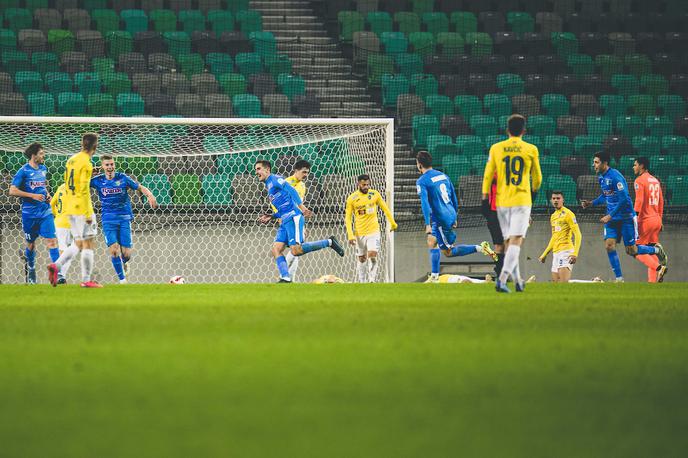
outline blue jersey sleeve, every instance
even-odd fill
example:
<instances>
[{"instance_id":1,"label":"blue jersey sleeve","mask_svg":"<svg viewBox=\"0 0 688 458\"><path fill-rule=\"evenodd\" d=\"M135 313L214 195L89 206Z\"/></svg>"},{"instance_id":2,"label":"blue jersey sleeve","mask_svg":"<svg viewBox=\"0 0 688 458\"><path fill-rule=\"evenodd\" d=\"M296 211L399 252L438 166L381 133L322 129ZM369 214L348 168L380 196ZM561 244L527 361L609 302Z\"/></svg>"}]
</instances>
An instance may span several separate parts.
<instances>
[{"instance_id":1,"label":"blue jersey sleeve","mask_svg":"<svg viewBox=\"0 0 688 458\"><path fill-rule=\"evenodd\" d=\"M430 218L432 211L429 203L428 192L426 187L420 178L417 182L417 192L419 196L421 202L421 206L424 218L425 226L430 225Z\"/></svg>"},{"instance_id":2,"label":"blue jersey sleeve","mask_svg":"<svg viewBox=\"0 0 688 458\"><path fill-rule=\"evenodd\" d=\"M24 178L24 169L22 166L17 172L13 178L13 179L11 184L19 189L23 190Z\"/></svg>"},{"instance_id":3,"label":"blue jersey sleeve","mask_svg":"<svg viewBox=\"0 0 688 458\"><path fill-rule=\"evenodd\" d=\"M127 175L123 175L123 179L129 189L138 190L140 185L130 177Z\"/></svg>"},{"instance_id":4,"label":"blue jersey sleeve","mask_svg":"<svg viewBox=\"0 0 688 458\"><path fill-rule=\"evenodd\" d=\"M598 206L601 205L606 202L606 198L605 198L604 194L600 194L597 198L592 201L592 205L594 206Z\"/></svg>"},{"instance_id":5,"label":"blue jersey sleeve","mask_svg":"<svg viewBox=\"0 0 688 458\"><path fill-rule=\"evenodd\" d=\"M615 191L618 197L618 202L615 207L609 214L612 218L622 209L627 209L633 207L632 203L625 178L619 174L615 174L613 178L613 186L615 187Z\"/></svg>"}]
</instances>

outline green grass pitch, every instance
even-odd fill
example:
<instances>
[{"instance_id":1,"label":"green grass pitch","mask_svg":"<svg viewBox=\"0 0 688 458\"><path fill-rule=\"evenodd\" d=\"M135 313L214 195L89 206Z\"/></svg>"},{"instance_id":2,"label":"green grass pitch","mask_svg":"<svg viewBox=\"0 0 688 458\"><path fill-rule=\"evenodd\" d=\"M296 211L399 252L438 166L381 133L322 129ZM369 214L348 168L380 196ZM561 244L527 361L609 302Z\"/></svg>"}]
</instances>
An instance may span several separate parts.
<instances>
[{"instance_id":1,"label":"green grass pitch","mask_svg":"<svg viewBox=\"0 0 688 458\"><path fill-rule=\"evenodd\" d=\"M687 284L530 285L525 294L497 295L489 285L130 285L83 291L76 287L0 286L0 457L450 457L457 456L592 457L684 457L688 446L688 288Z\"/></svg>"}]
</instances>

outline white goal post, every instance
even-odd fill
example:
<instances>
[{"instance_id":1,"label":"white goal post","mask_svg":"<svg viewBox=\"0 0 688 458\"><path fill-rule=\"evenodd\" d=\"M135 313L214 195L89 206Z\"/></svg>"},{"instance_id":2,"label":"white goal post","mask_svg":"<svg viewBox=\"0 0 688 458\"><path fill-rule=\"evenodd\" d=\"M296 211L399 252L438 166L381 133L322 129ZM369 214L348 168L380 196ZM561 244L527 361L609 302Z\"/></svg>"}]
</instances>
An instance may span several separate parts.
<instances>
[{"instance_id":1,"label":"white goal post","mask_svg":"<svg viewBox=\"0 0 688 458\"><path fill-rule=\"evenodd\" d=\"M296 282L308 282L328 273L350 281L356 281L356 261L353 248L346 243L344 209L346 197L357 188L356 177L364 173L370 175L372 187L380 191L393 211L394 207L394 132L392 119L243 118L239 119L210 118L30 117L0 116L0 179L3 188L0 194L0 283L24 283L23 242L20 200L7 195L12 178L26 160L22 153L31 142L41 142L46 152L49 188L52 193L62 182L66 157L79 152L81 134L95 131L101 136L93 165L100 166L99 156L109 154L114 157L118 171L126 173L150 189L158 199L160 207L153 210L139 194L131 193L135 220L132 224L134 253L128 278L131 283L161 283L176 275L183 275L187 281L196 283L273 282L279 278L269 250L278 227L257 223L259 215L269 210L267 194L252 169L256 159L267 159L273 163L273 172L289 177L296 159L306 159L312 164L305 203L315 215L306 221L305 240L315 240L334 235L346 246L346 255L342 259L330 249L302 256ZM394 237L380 211L381 239L379 281L394 282ZM116 283L100 228L95 249L97 279L104 283ZM49 261L45 244L39 239L36 246L36 266L40 283L46 283L45 267ZM67 276L70 283L79 281L78 261ZM93 194L97 215L100 211L99 199Z\"/></svg>"}]
</instances>

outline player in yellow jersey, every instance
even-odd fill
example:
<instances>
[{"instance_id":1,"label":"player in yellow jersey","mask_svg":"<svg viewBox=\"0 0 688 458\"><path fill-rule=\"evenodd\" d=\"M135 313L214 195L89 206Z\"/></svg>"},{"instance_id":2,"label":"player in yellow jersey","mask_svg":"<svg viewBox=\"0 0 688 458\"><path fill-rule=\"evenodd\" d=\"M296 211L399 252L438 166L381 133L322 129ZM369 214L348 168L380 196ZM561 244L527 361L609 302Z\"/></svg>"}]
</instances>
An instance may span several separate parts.
<instances>
[{"instance_id":1,"label":"player in yellow jersey","mask_svg":"<svg viewBox=\"0 0 688 458\"><path fill-rule=\"evenodd\" d=\"M564 206L564 194L560 191L552 191L551 196L551 203L555 210L552 214L550 219L552 235L548 245L542 254L539 258L540 262L544 263L549 252L553 251L553 260L551 269L553 282L561 282L566 283L570 281L571 277L572 265L576 263L580 249L582 240L582 235L574 213Z\"/></svg>"},{"instance_id":2,"label":"player in yellow jersey","mask_svg":"<svg viewBox=\"0 0 688 458\"><path fill-rule=\"evenodd\" d=\"M370 187L370 177L365 174L358 177L357 182L358 189L349 196L346 201L345 222L349 244L356 247L356 254L358 258L357 270L359 282L363 283L368 282L372 283L376 281L378 269L377 256L380 249L380 227L378 219L378 208L382 209L389 223L391 231L397 230L397 225L391 212L380 193Z\"/></svg>"},{"instance_id":3,"label":"player in yellow jersey","mask_svg":"<svg viewBox=\"0 0 688 458\"><path fill-rule=\"evenodd\" d=\"M507 247L502 271L496 282L496 291L501 292L510 292L507 283L509 276L513 278L517 293L525 290L525 283L520 275L519 258L522 243L528 229L534 193L539 189L542 181L542 175L539 163L539 153L537 147L522 140L525 130L526 121L523 116L516 114L508 118L507 132L509 139L492 145L485 169L482 188L483 200L488 199L495 172L497 175L496 206L499 223Z\"/></svg>"},{"instance_id":4,"label":"player in yellow jersey","mask_svg":"<svg viewBox=\"0 0 688 458\"><path fill-rule=\"evenodd\" d=\"M58 246L61 255L69 246L73 245L73 238L71 233L71 229L68 216L64 212L64 196L66 192L66 184L61 184L52 197L50 203L55 223ZM58 275L58 284L62 284L66 283L66 276L71 264L72 259L68 259L62 266Z\"/></svg>"},{"instance_id":5,"label":"player in yellow jersey","mask_svg":"<svg viewBox=\"0 0 688 458\"><path fill-rule=\"evenodd\" d=\"M294 165L292 175L285 179L297 192L304 203L307 190L305 182L310 173L311 163L305 160L298 160ZM285 259L288 266L291 279L294 282L299 263L299 256L295 256L288 250ZM276 208L272 205L272 212L276 212Z\"/></svg>"},{"instance_id":6,"label":"player in yellow jersey","mask_svg":"<svg viewBox=\"0 0 688 458\"><path fill-rule=\"evenodd\" d=\"M49 277L50 283L56 286L58 282L59 271L66 262L74 257L77 253L81 252L82 287L97 288L103 287L91 279L94 261L93 246L93 240L96 234L96 223L91 199L90 186L93 171L92 158L96 151L98 143L98 133L87 133L82 136L82 150L68 159L64 176L65 180L66 192L63 197L63 212L68 216L72 235L75 241L73 245L67 248L54 263L48 266Z\"/></svg>"}]
</instances>

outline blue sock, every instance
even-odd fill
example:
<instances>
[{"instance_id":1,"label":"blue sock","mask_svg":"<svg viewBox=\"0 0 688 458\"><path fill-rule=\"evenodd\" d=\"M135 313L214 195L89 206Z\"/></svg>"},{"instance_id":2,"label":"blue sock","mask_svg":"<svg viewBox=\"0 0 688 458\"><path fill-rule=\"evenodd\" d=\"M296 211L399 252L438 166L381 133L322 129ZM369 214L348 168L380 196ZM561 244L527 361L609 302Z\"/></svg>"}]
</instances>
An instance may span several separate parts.
<instances>
[{"instance_id":1,"label":"blue sock","mask_svg":"<svg viewBox=\"0 0 688 458\"><path fill-rule=\"evenodd\" d=\"M60 255L59 248L50 248L49 250L49 254L52 261L54 263L56 262Z\"/></svg>"},{"instance_id":2,"label":"blue sock","mask_svg":"<svg viewBox=\"0 0 688 458\"><path fill-rule=\"evenodd\" d=\"M330 246L330 242L328 238L323 240L303 243L301 246L304 254L326 248Z\"/></svg>"},{"instance_id":3,"label":"blue sock","mask_svg":"<svg viewBox=\"0 0 688 458\"><path fill-rule=\"evenodd\" d=\"M288 266L286 260L284 256L280 256L276 258L276 262L280 275L281 278L290 278Z\"/></svg>"},{"instance_id":4,"label":"blue sock","mask_svg":"<svg viewBox=\"0 0 688 458\"><path fill-rule=\"evenodd\" d=\"M124 273L122 259L118 256L116 257L111 257L111 261L115 271L117 275L120 280L124 280L125 279L125 275Z\"/></svg>"},{"instance_id":5,"label":"blue sock","mask_svg":"<svg viewBox=\"0 0 688 458\"><path fill-rule=\"evenodd\" d=\"M616 277L619 278L623 276L622 273L620 262L618 254L616 250L609 252L607 252L610 264L613 270Z\"/></svg>"},{"instance_id":6,"label":"blue sock","mask_svg":"<svg viewBox=\"0 0 688 458\"><path fill-rule=\"evenodd\" d=\"M27 264L27 265L30 270L34 270L35 268L35 251L28 248L26 248L25 251L25 257Z\"/></svg>"},{"instance_id":7,"label":"blue sock","mask_svg":"<svg viewBox=\"0 0 688 458\"><path fill-rule=\"evenodd\" d=\"M475 253L477 252L477 249L475 245L458 245L453 247L451 251L451 255L452 257L457 256L463 256Z\"/></svg>"},{"instance_id":8,"label":"blue sock","mask_svg":"<svg viewBox=\"0 0 688 458\"><path fill-rule=\"evenodd\" d=\"M431 272L434 274L439 274L440 270L440 261L441 253L439 248L435 248L433 249L429 249L430 260L431 266Z\"/></svg>"},{"instance_id":9,"label":"blue sock","mask_svg":"<svg viewBox=\"0 0 688 458\"><path fill-rule=\"evenodd\" d=\"M647 254L653 255L657 253L657 251L655 247L650 245L638 245L637 247L637 251L638 255L642 255Z\"/></svg>"},{"instance_id":10,"label":"blue sock","mask_svg":"<svg viewBox=\"0 0 688 458\"><path fill-rule=\"evenodd\" d=\"M131 258L129 257L121 256L121 257L123 264L125 264L130 261Z\"/></svg>"}]
</instances>

